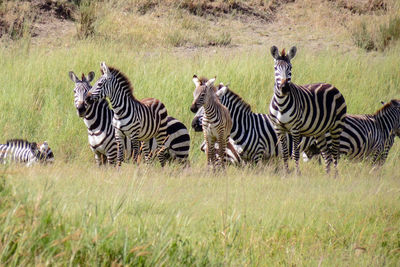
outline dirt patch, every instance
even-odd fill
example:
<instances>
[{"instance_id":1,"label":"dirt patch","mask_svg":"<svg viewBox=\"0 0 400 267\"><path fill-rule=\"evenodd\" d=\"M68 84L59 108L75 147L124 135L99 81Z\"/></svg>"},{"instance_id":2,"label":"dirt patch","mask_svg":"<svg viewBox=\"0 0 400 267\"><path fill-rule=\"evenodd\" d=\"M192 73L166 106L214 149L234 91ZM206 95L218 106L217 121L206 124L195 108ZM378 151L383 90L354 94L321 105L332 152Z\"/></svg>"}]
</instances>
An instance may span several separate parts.
<instances>
[{"instance_id":1,"label":"dirt patch","mask_svg":"<svg viewBox=\"0 0 400 267\"><path fill-rule=\"evenodd\" d=\"M22 38L25 34L34 37L42 35L41 30L44 28L39 25L41 24L51 23L53 24L62 25L58 22L66 21L69 26L73 20L73 16L75 8L74 4L70 2L64 2L49 0L35 0L31 1L5 1L0 4L0 37L6 36L12 40L16 40Z\"/></svg>"}]
</instances>

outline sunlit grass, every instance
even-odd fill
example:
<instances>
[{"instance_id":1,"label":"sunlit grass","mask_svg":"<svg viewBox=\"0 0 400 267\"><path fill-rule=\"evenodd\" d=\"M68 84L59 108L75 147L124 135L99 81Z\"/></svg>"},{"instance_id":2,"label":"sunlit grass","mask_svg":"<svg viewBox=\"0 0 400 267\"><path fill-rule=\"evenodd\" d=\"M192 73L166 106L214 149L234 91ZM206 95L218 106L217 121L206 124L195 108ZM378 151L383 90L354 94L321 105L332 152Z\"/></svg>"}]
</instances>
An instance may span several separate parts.
<instances>
[{"instance_id":1,"label":"sunlit grass","mask_svg":"<svg viewBox=\"0 0 400 267\"><path fill-rule=\"evenodd\" d=\"M326 265L358 264L391 265L399 261L398 227L400 218L399 194L400 190L400 177L392 161L384 169L371 172L366 164L350 164L344 162L340 169L341 175L337 180L314 170L321 168L314 162L303 167L303 177L285 176L269 167L262 167L239 169L231 167L224 173L214 173L207 171L199 164L183 170L177 166L168 166L164 169L143 165L139 167L125 164L119 172L112 169L93 169L92 164L58 163L53 166L28 168L11 167L5 170L2 183L2 203L0 212L2 244L2 263L64 263L85 264L118 262L123 263L216 265L220 264L239 265L299 265L314 265L321 261Z\"/></svg>"},{"instance_id":2,"label":"sunlit grass","mask_svg":"<svg viewBox=\"0 0 400 267\"><path fill-rule=\"evenodd\" d=\"M73 106L73 84L67 75L71 69L77 74L94 70L99 77L99 63L103 61L122 70L131 80L138 98L155 97L164 101L169 113L189 126L193 116L189 109L194 88L191 78L194 74L217 78L217 82L230 83L230 87L252 105L254 111L267 113L273 86L273 60L267 47L260 49L225 49L186 51L179 53L173 50L134 50L122 44L82 41L73 46L54 49L35 47L29 50L17 48L1 48L0 53L2 64L0 71L0 127L3 142L9 138L26 138L32 141L47 140L55 153L56 163L52 166L25 168L17 166L3 166L0 182L0 262L5 265L76 264L89 265L110 263L157 265L275 265L395 265L399 262L400 182L398 168L400 146L397 139L386 163L381 169L373 170L368 164L339 161L339 179L324 175L323 167L315 162L301 164L302 176L282 175L281 165L230 167L224 172L215 173L205 168L205 156L198 148L203 136L190 130L192 141L189 169L174 165L162 169L158 164L135 166L125 163L119 171L112 168L96 168L87 141L86 129ZM381 106L380 102L399 97L400 76L398 71L399 47L384 53L349 52L345 54L327 50L316 53L298 46L298 55L293 60L293 83L328 82L334 84L345 96L349 113L373 113Z\"/></svg>"}]
</instances>

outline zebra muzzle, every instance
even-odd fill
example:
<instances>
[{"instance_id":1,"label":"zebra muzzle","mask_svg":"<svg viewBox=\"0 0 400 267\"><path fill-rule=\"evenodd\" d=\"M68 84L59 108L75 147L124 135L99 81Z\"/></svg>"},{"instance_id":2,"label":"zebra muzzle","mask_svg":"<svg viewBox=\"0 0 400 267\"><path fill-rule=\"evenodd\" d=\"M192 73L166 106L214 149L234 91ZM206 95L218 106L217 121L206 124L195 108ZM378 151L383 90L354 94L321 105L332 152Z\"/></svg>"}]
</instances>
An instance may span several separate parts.
<instances>
[{"instance_id":1,"label":"zebra muzzle","mask_svg":"<svg viewBox=\"0 0 400 267\"><path fill-rule=\"evenodd\" d=\"M193 103L190 109L193 113L196 113L198 111L198 107L194 104Z\"/></svg>"}]
</instances>

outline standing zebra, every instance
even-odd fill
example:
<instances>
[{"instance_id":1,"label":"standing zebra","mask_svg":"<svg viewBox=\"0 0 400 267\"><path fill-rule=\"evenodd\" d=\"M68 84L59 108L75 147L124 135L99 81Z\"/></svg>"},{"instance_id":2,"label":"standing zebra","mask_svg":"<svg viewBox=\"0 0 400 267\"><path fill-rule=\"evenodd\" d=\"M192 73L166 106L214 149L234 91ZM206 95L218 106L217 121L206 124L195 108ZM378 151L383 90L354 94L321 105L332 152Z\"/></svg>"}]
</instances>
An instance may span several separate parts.
<instances>
[{"instance_id":1,"label":"standing zebra","mask_svg":"<svg viewBox=\"0 0 400 267\"><path fill-rule=\"evenodd\" d=\"M196 87L193 94L194 98L191 108L191 112L197 112L200 106L204 106L204 112L203 125L202 125L204 137L207 145L207 162L215 167L216 160L215 147L216 141L219 145L218 154L222 168L224 165L225 152L232 127L232 122L230 114L227 108L221 104L217 95L216 94L216 89L214 85L215 78L211 79L204 83L204 80L199 79L195 74L193 77L193 81Z\"/></svg>"},{"instance_id":2,"label":"standing zebra","mask_svg":"<svg viewBox=\"0 0 400 267\"><path fill-rule=\"evenodd\" d=\"M31 143L25 140L19 139L13 139L11 140L7 140L6 144L0 144L0 163L6 163L7 157L10 161L20 163L26 163L27 166L30 166L35 163L54 163L54 155L51 149L46 141L41 144L37 145L35 142Z\"/></svg>"},{"instance_id":3,"label":"standing zebra","mask_svg":"<svg viewBox=\"0 0 400 267\"><path fill-rule=\"evenodd\" d=\"M86 95L85 101L90 104L106 97L110 100L114 113L112 124L115 130L115 136L117 144L118 153L117 158L117 166L120 166L124 156L123 150L125 137L131 140L135 157L137 156L140 146L140 141L148 141L155 136L157 143L157 148L160 152L157 155L162 167L165 163L165 151L162 147L167 136L167 110L162 102L153 98L147 98L140 101L135 98L133 94L133 89L130 82L122 72L115 68L108 68L104 62L101 62L101 69L102 75ZM148 142L145 142L143 148L146 160L148 160L150 150Z\"/></svg>"},{"instance_id":4,"label":"standing zebra","mask_svg":"<svg viewBox=\"0 0 400 267\"><path fill-rule=\"evenodd\" d=\"M257 163L263 160L268 160L271 158L281 156L282 154L278 138L272 124L270 116L267 114L254 113L251 108L251 106L247 103L237 94L227 86L225 86L221 83L218 87L217 95L219 96L221 104L223 104L230 112L233 124L231 132L231 136L242 159L247 162ZM201 108L196 114L192 122L192 127L197 131L201 131L204 109ZM300 148L302 151L308 148L314 139L309 137L302 137L300 144ZM286 138L289 138L289 151L292 151L291 142L292 136L288 134Z\"/></svg>"},{"instance_id":5,"label":"standing zebra","mask_svg":"<svg viewBox=\"0 0 400 267\"><path fill-rule=\"evenodd\" d=\"M343 120L343 130L340 136L340 153L348 156L349 159L361 160L364 159L369 159L373 165L383 165L386 160L388 153L394 142L395 135L396 136L400 137L400 100L393 99L373 114L357 115L346 115ZM311 158L319 153L318 149L312 152L314 153L306 153L306 158ZM331 138L329 134L327 134L328 146L331 146Z\"/></svg>"},{"instance_id":6,"label":"standing zebra","mask_svg":"<svg viewBox=\"0 0 400 267\"><path fill-rule=\"evenodd\" d=\"M101 165L106 163L115 164L117 156L117 145L115 139L115 133L114 128L112 125L112 121L114 113L105 98L91 104L87 104L84 100L88 92L91 88L90 82L94 79L95 73L91 72L89 73L87 79L83 73L81 81L71 70L69 74L70 79L75 83L74 94L74 103L77 110L78 116L82 118L87 128L89 145L95 156L95 160L98 165ZM124 138L124 149L128 159L132 154L132 145L129 138Z\"/></svg>"},{"instance_id":7,"label":"standing zebra","mask_svg":"<svg viewBox=\"0 0 400 267\"><path fill-rule=\"evenodd\" d=\"M112 124L112 120L114 113L105 98L91 104L87 104L84 100L91 87L90 83L94 77L94 72L90 72L86 78L83 73L81 81L72 71L68 74L75 84L74 93L74 102L79 117L82 117L84 122L87 127L89 144L95 155L96 164L101 165L106 163L115 164L117 156L117 145L115 139L115 132ZM172 117L168 117L167 131L168 133L168 139L165 143L169 157L173 159L184 160L188 157L189 152L190 138L186 127L180 122ZM124 143L125 145L124 149L127 161L132 155L132 145L130 139L125 137ZM156 151L156 143L154 138L150 140L152 151Z\"/></svg>"},{"instance_id":8,"label":"standing zebra","mask_svg":"<svg viewBox=\"0 0 400 267\"><path fill-rule=\"evenodd\" d=\"M283 49L280 55L277 46L271 46L271 54L274 59L275 77L274 94L270 103L270 110L271 118L279 140L282 146L285 168L288 172L288 167L289 151L287 145L287 139L285 133L290 133L293 138L293 157L296 163L296 169L298 174L300 173L299 166L299 145L301 136L307 136L315 138L318 147L321 151L325 161L327 174L329 172L331 163L333 158L336 174L337 170L337 163L339 156L339 140L342 129L342 120L346 113L347 107L344 98L337 88L329 84L323 83L312 84L305 86L297 85L291 82L291 72L292 66L290 61L295 55L297 50L296 47L292 47L287 55ZM330 133L332 138L332 150L328 149L325 135L326 131Z\"/></svg>"}]
</instances>

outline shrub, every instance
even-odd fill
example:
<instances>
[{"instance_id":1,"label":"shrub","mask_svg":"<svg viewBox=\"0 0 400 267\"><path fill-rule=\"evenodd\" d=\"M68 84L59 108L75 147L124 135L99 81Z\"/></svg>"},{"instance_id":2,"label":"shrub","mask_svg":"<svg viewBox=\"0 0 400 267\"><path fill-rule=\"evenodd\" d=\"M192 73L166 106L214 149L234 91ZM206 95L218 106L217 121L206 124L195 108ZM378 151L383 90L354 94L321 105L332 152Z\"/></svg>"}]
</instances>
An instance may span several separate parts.
<instances>
[{"instance_id":1,"label":"shrub","mask_svg":"<svg viewBox=\"0 0 400 267\"><path fill-rule=\"evenodd\" d=\"M400 17L391 17L387 23L382 23L377 25L373 22L369 23L365 20L357 24L353 28L352 33L352 37L355 45L368 51L374 50L378 50L382 51L389 47L392 42L400 39Z\"/></svg>"},{"instance_id":2,"label":"shrub","mask_svg":"<svg viewBox=\"0 0 400 267\"><path fill-rule=\"evenodd\" d=\"M80 1L79 6L79 15L78 20L79 24L78 28L77 33L79 39L85 39L95 34L96 9L96 3L92 1L86 0L84 1Z\"/></svg>"}]
</instances>

